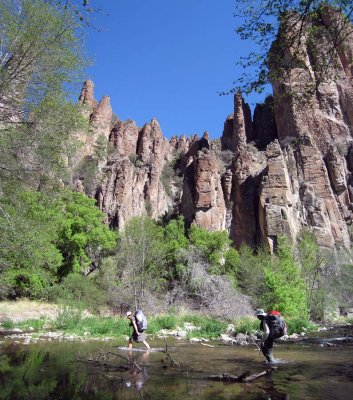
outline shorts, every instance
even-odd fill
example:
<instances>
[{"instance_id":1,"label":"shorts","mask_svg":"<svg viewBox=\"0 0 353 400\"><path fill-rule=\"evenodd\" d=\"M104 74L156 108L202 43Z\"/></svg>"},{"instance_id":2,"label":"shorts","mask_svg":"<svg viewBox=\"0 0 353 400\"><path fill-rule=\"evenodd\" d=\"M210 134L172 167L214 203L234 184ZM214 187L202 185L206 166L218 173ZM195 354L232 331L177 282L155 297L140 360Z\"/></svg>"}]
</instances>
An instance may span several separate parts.
<instances>
[{"instance_id":1,"label":"shorts","mask_svg":"<svg viewBox=\"0 0 353 400\"><path fill-rule=\"evenodd\" d=\"M138 336L135 330L131 336L130 335L129 342L135 342L140 343L146 340L147 336L148 335L144 332L140 332L140 333Z\"/></svg>"}]
</instances>

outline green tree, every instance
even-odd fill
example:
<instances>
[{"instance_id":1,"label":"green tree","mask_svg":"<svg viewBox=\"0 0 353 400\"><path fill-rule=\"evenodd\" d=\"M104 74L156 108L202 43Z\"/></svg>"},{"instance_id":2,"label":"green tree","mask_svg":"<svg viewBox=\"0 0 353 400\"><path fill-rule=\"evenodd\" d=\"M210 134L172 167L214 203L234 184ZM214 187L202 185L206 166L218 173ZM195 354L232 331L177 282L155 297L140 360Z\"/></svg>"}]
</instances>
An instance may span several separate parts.
<instances>
[{"instance_id":1,"label":"green tree","mask_svg":"<svg viewBox=\"0 0 353 400\"><path fill-rule=\"evenodd\" d=\"M301 274L300 267L296 261L293 254L293 249L285 237L279 237L277 254L273 258L270 266L264 268L264 282L267 290L262 296L262 303L265 308L270 309L276 309L288 316L308 319L307 288Z\"/></svg>"},{"instance_id":2,"label":"green tree","mask_svg":"<svg viewBox=\"0 0 353 400\"><path fill-rule=\"evenodd\" d=\"M255 250L246 245L242 245L239 250L239 255L237 269L237 276L239 285L245 293L252 298L255 306L260 306L261 304L263 294L267 291L264 278L264 269L270 267L271 263L271 254L263 248L259 248Z\"/></svg>"},{"instance_id":3,"label":"green tree","mask_svg":"<svg viewBox=\"0 0 353 400\"><path fill-rule=\"evenodd\" d=\"M327 306L328 294L325 287L327 268L327 264L322 256L314 235L310 232L304 231L300 236L297 247L298 258L301 266L301 272L306 284L308 305L308 310L311 318L318 320L323 320L325 308Z\"/></svg>"},{"instance_id":4,"label":"green tree","mask_svg":"<svg viewBox=\"0 0 353 400\"><path fill-rule=\"evenodd\" d=\"M0 0L0 7L1 47L0 70L0 98L2 122L23 121L27 119L28 111L40 104L50 94L58 94L63 93L63 83L70 83L75 82L83 65L82 48L82 41L77 31L81 26L75 14L68 8L56 6L54 1L32 0Z\"/></svg>"},{"instance_id":5,"label":"green tree","mask_svg":"<svg viewBox=\"0 0 353 400\"><path fill-rule=\"evenodd\" d=\"M82 80L82 71L86 63L82 51L82 23L73 9L53 1L33 0L0 0L0 153L0 179L19 181L37 187L42 184L42 180L63 169L66 157L70 156L74 142L71 135L84 125L79 107L68 103L66 99L75 83Z\"/></svg>"},{"instance_id":6,"label":"green tree","mask_svg":"<svg viewBox=\"0 0 353 400\"><path fill-rule=\"evenodd\" d=\"M163 238L163 228L159 227L150 217L143 216L133 218L128 222L120 236L120 240L118 250L119 254L118 261L119 276L123 276L129 287L127 302L133 302L136 308L141 306L145 302L146 290L157 291L165 284L166 251Z\"/></svg>"},{"instance_id":7,"label":"green tree","mask_svg":"<svg viewBox=\"0 0 353 400\"><path fill-rule=\"evenodd\" d=\"M108 226L104 224L104 215L95 205L95 201L80 193L69 191L65 191L55 204L58 214L58 237L55 243L63 256L63 263L59 271L59 276L63 277L71 273L80 273L87 275L99 267L102 256L108 251L113 250L116 246L117 234L113 231L109 230Z\"/></svg>"},{"instance_id":8,"label":"green tree","mask_svg":"<svg viewBox=\"0 0 353 400\"><path fill-rule=\"evenodd\" d=\"M189 245L189 241L185 234L185 230L184 219L182 216L177 219L171 220L165 227L163 232L166 251L166 260L168 264L168 268L169 274L168 278L172 279L177 277L177 265L178 255L182 249L186 249Z\"/></svg>"},{"instance_id":9,"label":"green tree","mask_svg":"<svg viewBox=\"0 0 353 400\"><path fill-rule=\"evenodd\" d=\"M59 249L55 246L54 241L57 237L56 226L57 212L51 205L47 197L43 193L12 189L8 196L1 204L0 223L0 275L2 284L0 286L0 297L8 296L13 297L24 296L32 298L39 298L44 288L52 284L56 279L57 272L63 261L62 255Z\"/></svg>"},{"instance_id":10,"label":"green tree","mask_svg":"<svg viewBox=\"0 0 353 400\"><path fill-rule=\"evenodd\" d=\"M232 241L230 240L226 231L218 231L212 232L202 228L197 227L196 225L192 225L189 231L189 238L191 245L192 245L201 250L210 265L209 272L218 275L227 274L231 275L235 279L238 254L236 250L231 247Z\"/></svg>"},{"instance_id":11,"label":"green tree","mask_svg":"<svg viewBox=\"0 0 353 400\"><path fill-rule=\"evenodd\" d=\"M80 193L66 191L58 192L49 196L41 192L27 191L22 190L16 193L11 193L0 214L0 254L1 296L25 296L39 299L45 288L72 272L76 273L87 274L99 267L101 259L105 254L116 246L116 232L110 231L103 221L103 214L95 205L93 200Z\"/></svg>"},{"instance_id":12,"label":"green tree","mask_svg":"<svg viewBox=\"0 0 353 400\"><path fill-rule=\"evenodd\" d=\"M241 39L251 42L254 46L248 46L256 49L239 59L238 64L244 67L244 73L238 81L239 85L232 90L248 93L252 91L262 92L267 84L280 77L288 77L291 69L295 68L296 76L302 75L307 68L302 58L303 44L310 48L311 60L315 75L316 85L328 79L334 79L331 68L335 62L335 53L343 51L352 34L351 24L353 16L353 0L245 0L236 2L236 10L235 15L242 21L237 25L236 30ZM323 15L333 16L336 12L340 17L334 19L333 25L329 27L325 26ZM323 39L329 37L330 39L324 51L318 50ZM268 57L272 45L273 53ZM285 65L282 60L286 54ZM308 91L313 89L308 85Z\"/></svg>"}]
</instances>

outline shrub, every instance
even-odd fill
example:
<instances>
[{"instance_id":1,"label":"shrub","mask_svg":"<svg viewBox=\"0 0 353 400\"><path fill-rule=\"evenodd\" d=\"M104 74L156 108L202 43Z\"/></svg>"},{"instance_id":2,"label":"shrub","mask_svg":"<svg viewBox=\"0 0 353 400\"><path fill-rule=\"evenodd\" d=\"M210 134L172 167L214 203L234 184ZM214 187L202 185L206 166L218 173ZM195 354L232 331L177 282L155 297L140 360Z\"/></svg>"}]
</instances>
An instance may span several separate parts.
<instances>
[{"instance_id":1,"label":"shrub","mask_svg":"<svg viewBox=\"0 0 353 400\"><path fill-rule=\"evenodd\" d=\"M47 291L47 296L50 301L62 303L68 303L76 304L83 308L87 308L91 311L98 311L101 306L106 303L106 297L102 290L88 277L86 277L80 274L70 274L64 278L60 284L56 284Z\"/></svg>"},{"instance_id":2,"label":"shrub","mask_svg":"<svg viewBox=\"0 0 353 400\"><path fill-rule=\"evenodd\" d=\"M188 333L187 338L196 337L203 338L214 339L218 338L225 330L227 326L227 323L214 319L203 317L197 322L197 327L201 328Z\"/></svg>"},{"instance_id":3,"label":"shrub","mask_svg":"<svg viewBox=\"0 0 353 400\"><path fill-rule=\"evenodd\" d=\"M173 167L174 165L174 161L165 164L162 170L161 177L161 181L166 192L169 197L173 197L173 192L172 185L171 183L175 174Z\"/></svg>"},{"instance_id":4,"label":"shrub","mask_svg":"<svg viewBox=\"0 0 353 400\"><path fill-rule=\"evenodd\" d=\"M79 334L83 334L88 331L91 335L100 336L130 336L130 329L129 324L126 318L96 317L88 317L80 320L74 329L75 332Z\"/></svg>"},{"instance_id":5,"label":"shrub","mask_svg":"<svg viewBox=\"0 0 353 400\"><path fill-rule=\"evenodd\" d=\"M317 329L316 325L313 324L309 321L304 319L286 318L285 319L285 320L287 324L288 331L288 335L290 335L294 333L300 333L304 331L316 331Z\"/></svg>"},{"instance_id":6,"label":"shrub","mask_svg":"<svg viewBox=\"0 0 353 400\"><path fill-rule=\"evenodd\" d=\"M48 279L45 275L44 271L37 269L21 268L19 269L13 269L5 271L3 277L3 281L6 287L7 296L11 298L26 297L31 299L40 298L44 290L48 284Z\"/></svg>"},{"instance_id":7,"label":"shrub","mask_svg":"<svg viewBox=\"0 0 353 400\"><path fill-rule=\"evenodd\" d=\"M83 315L83 309L76 306L69 305L65 305L60 307L58 311L58 315L55 321L53 321L53 327L57 329L68 330L74 330L82 319Z\"/></svg>"},{"instance_id":8,"label":"shrub","mask_svg":"<svg viewBox=\"0 0 353 400\"><path fill-rule=\"evenodd\" d=\"M248 334L253 331L258 331L260 328L260 321L255 317L244 317L234 321L235 331L238 333L248 333Z\"/></svg>"},{"instance_id":9,"label":"shrub","mask_svg":"<svg viewBox=\"0 0 353 400\"><path fill-rule=\"evenodd\" d=\"M307 296L307 288L300 272L300 268L294 258L292 248L284 237L280 237L279 241L277 257L273 258L270 266L264 268L264 280L267 290L262 296L262 303L265 309L274 309L278 310L283 314L292 317L308 319Z\"/></svg>"},{"instance_id":10,"label":"shrub","mask_svg":"<svg viewBox=\"0 0 353 400\"><path fill-rule=\"evenodd\" d=\"M6 329L11 329L15 327L15 325L13 321L9 320L4 320L3 322L2 320L1 326Z\"/></svg>"},{"instance_id":11,"label":"shrub","mask_svg":"<svg viewBox=\"0 0 353 400\"><path fill-rule=\"evenodd\" d=\"M44 327L46 323L46 319L43 317L39 318L41 319L30 319L22 321L21 321L16 325L20 328L26 330L28 330L30 327L37 331L42 330Z\"/></svg>"},{"instance_id":12,"label":"shrub","mask_svg":"<svg viewBox=\"0 0 353 400\"><path fill-rule=\"evenodd\" d=\"M156 334L157 333L162 329L169 329L169 330L173 329L177 327L179 321L177 317L174 315L162 315L164 316L159 316L153 317L148 320L148 330L147 328L148 333L152 334Z\"/></svg>"}]
</instances>

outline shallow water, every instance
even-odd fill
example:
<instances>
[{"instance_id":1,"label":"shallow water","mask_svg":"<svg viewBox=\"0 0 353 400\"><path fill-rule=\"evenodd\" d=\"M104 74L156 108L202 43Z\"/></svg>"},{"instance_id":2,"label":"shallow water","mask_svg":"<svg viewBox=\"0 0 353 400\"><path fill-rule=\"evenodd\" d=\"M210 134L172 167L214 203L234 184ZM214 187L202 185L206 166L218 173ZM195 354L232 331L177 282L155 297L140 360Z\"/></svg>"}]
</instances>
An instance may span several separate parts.
<instances>
[{"instance_id":1,"label":"shallow water","mask_svg":"<svg viewBox=\"0 0 353 400\"><path fill-rule=\"evenodd\" d=\"M68 342L64 343L48 342L26 345L20 343L4 342L0 344L0 399L105 399L213 399L353 399L353 343L349 339L353 336L352 327L336 332L323 332L298 343L281 343L274 350L275 357L281 360L275 371L248 384L220 382L209 380L207 376L226 373L238 375L246 371L253 373L260 372L267 368L263 357L254 347L225 346L217 342L209 343L213 348L196 343L175 341L168 338L168 355L164 352L166 344L162 341L149 340L155 351L148 352L138 351L129 352L125 349L118 348L127 344L120 342ZM143 346L135 346L141 350Z\"/></svg>"}]
</instances>

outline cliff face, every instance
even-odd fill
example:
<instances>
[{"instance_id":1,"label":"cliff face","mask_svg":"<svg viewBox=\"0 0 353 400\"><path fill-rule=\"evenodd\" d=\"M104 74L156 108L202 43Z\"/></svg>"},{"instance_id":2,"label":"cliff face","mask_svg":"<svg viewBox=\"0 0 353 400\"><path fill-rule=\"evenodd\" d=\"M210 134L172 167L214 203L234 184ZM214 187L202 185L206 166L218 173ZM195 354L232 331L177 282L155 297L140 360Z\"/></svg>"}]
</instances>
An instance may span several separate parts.
<instances>
[{"instance_id":1,"label":"cliff face","mask_svg":"<svg viewBox=\"0 0 353 400\"><path fill-rule=\"evenodd\" d=\"M321 247L350 246L349 226L352 222L353 168L353 97L351 56L353 52L353 41L333 53L334 79L317 84L317 62L312 56L312 42L303 35L300 45L301 66L305 65L304 72L289 62L295 53L288 47L282 59L287 71L273 82L274 100L268 97L263 104L256 106L253 121L249 107L238 93L234 98L234 113L226 119L220 143L210 141L207 132L201 137L173 137L170 141L163 137L158 121L154 119L140 129L132 120L112 122L112 113L107 96L98 103L94 98L93 83L89 81L84 84L80 99L90 123L90 133L81 137L83 146L77 157L75 179L76 187L95 197L99 206L106 214L108 223L121 229L132 216L146 214L156 219L183 214L187 226L195 224L210 230L227 229L236 246L246 243L254 246L262 243L273 249L279 236L284 234L294 240L303 228L313 230ZM330 36L335 29L339 29L340 16L329 12L321 21L322 40L316 51L325 52L330 45ZM307 92L307 83L312 83L316 90ZM105 153L97 156L97 149L103 146ZM90 178L86 171L94 165ZM276 43L271 51L276 51ZM292 23L291 29L297 29Z\"/></svg>"}]
</instances>

